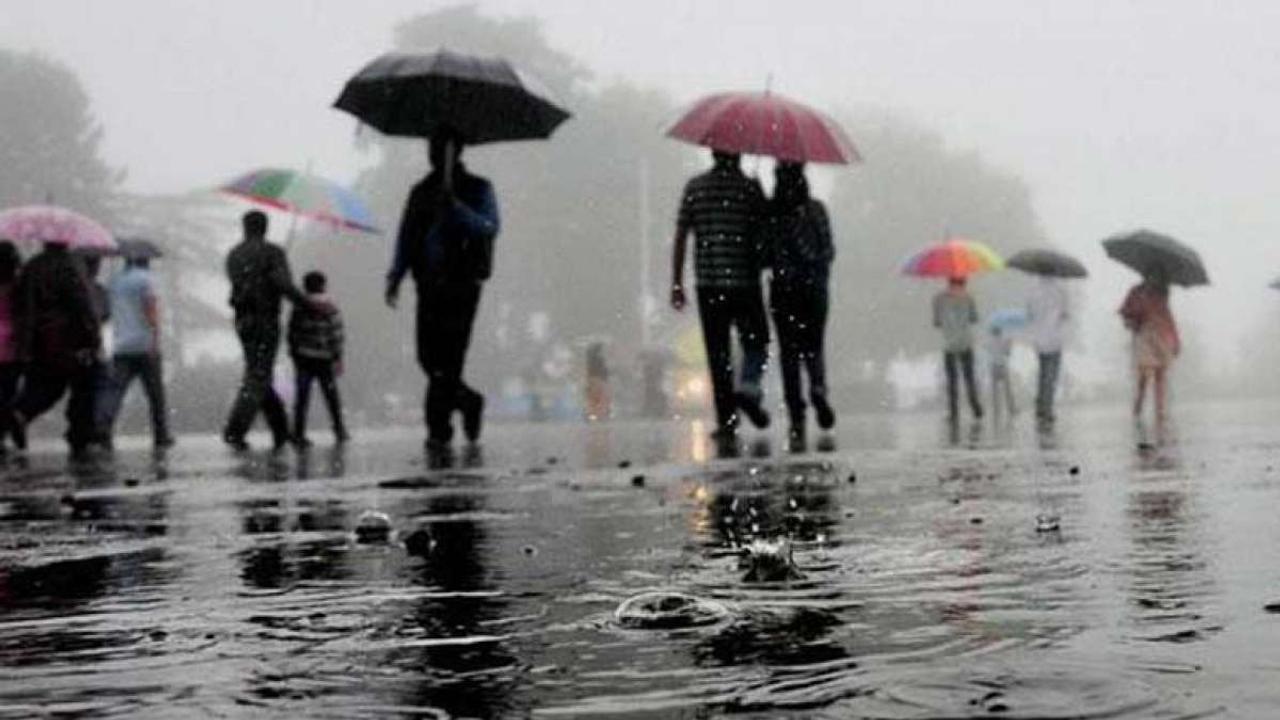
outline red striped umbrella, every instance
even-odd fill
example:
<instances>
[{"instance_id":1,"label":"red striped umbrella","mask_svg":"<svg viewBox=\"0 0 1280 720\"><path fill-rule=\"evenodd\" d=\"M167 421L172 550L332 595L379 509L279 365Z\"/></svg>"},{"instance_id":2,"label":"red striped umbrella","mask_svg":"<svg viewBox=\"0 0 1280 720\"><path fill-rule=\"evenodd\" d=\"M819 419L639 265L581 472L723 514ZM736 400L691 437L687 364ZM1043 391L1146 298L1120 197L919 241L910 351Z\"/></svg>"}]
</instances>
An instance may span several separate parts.
<instances>
[{"instance_id":1,"label":"red striped umbrella","mask_svg":"<svg viewBox=\"0 0 1280 720\"><path fill-rule=\"evenodd\" d=\"M861 161L861 157L850 139L836 123L820 112L803 104L770 92L758 93L724 93L708 96L695 103L666 134L672 138L726 152L765 155L787 161L838 164L848 164Z\"/></svg>"}]
</instances>

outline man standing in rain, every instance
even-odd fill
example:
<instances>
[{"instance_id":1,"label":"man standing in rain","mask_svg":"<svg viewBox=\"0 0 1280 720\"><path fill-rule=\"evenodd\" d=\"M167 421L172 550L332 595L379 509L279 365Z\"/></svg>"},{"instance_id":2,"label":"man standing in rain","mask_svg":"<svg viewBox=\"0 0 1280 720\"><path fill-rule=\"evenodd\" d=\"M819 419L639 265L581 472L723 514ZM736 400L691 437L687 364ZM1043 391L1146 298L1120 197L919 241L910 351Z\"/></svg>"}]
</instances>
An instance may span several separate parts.
<instances>
[{"instance_id":1,"label":"man standing in rain","mask_svg":"<svg viewBox=\"0 0 1280 720\"><path fill-rule=\"evenodd\" d=\"M235 328L243 349L245 368L242 383L223 433L224 441L239 452L248 448L245 437L259 410L263 412L272 433L274 449L280 450L290 438L284 405L272 386L274 365L280 342L282 299L287 298L295 304L308 302L302 292L294 285L285 251L266 240L268 222L265 214L255 210L243 215L243 240L230 251L226 263L226 271L232 286L230 302L235 314Z\"/></svg>"},{"instance_id":2,"label":"man standing in rain","mask_svg":"<svg viewBox=\"0 0 1280 720\"><path fill-rule=\"evenodd\" d=\"M739 155L715 150L713 168L689 180L681 200L674 241L671 305L680 312L687 302L684 284L684 257L689 232L695 234L695 275L697 286L697 299L712 384L718 427L714 436L717 442L727 443L736 438L739 408L760 428L768 427L770 419L764 408L761 382L767 357L768 325L760 279L761 269L760 231L765 214L765 199L759 182L742 174ZM734 386L730 333L735 327L744 353L739 386Z\"/></svg>"},{"instance_id":3,"label":"man standing in rain","mask_svg":"<svg viewBox=\"0 0 1280 720\"><path fill-rule=\"evenodd\" d=\"M498 205L489 180L469 173L460 161L461 144L452 133L439 133L429 141L430 172L412 189L405 207L384 295L390 308L397 306L399 287L406 274L412 273L417 292L416 340L418 360L428 380L425 404L428 452L446 454L453 437L452 415L456 410L462 414L464 435L471 444L479 441L485 398L463 381L465 359L484 281L491 276L493 243L500 229Z\"/></svg>"},{"instance_id":4,"label":"man standing in rain","mask_svg":"<svg viewBox=\"0 0 1280 720\"><path fill-rule=\"evenodd\" d=\"M944 364L947 386L949 420L954 423L959 419L959 399L958 376L962 376L972 413L977 420L983 418L983 410L979 399L974 372L973 341L971 327L978 322L978 314L975 301L966 288L966 279L962 277L951 277L946 289L936 294L933 300L933 324L942 334L944 346Z\"/></svg>"},{"instance_id":5,"label":"man standing in rain","mask_svg":"<svg viewBox=\"0 0 1280 720\"><path fill-rule=\"evenodd\" d=\"M1041 276L1028 301L1027 308L1031 343L1037 353L1039 369L1036 402L1037 419L1042 423L1051 423L1055 420L1054 398L1061 365L1062 348L1069 320L1068 301L1066 292L1059 280L1049 276Z\"/></svg>"}]
</instances>

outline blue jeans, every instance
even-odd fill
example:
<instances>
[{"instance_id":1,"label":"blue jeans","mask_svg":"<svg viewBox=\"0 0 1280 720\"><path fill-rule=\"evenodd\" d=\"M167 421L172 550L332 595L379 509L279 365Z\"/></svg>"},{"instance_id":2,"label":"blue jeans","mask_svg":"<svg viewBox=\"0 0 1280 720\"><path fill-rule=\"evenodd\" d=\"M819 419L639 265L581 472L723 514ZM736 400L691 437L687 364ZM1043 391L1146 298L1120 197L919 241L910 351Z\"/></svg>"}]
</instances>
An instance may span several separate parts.
<instances>
[{"instance_id":1,"label":"blue jeans","mask_svg":"<svg viewBox=\"0 0 1280 720\"><path fill-rule=\"evenodd\" d=\"M1053 406L1055 393L1061 365L1061 352L1039 353L1039 368L1038 389L1036 401L1037 415L1040 419L1051 420L1054 416Z\"/></svg>"},{"instance_id":2,"label":"blue jeans","mask_svg":"<svg viewBox=\"0 0 1280 720\"><path fill-rule=\"evenodd\" d=\"M168 417L160 356L146 353L124 353L113 356L105 385L99 392L97 400L96 420L101 437L108 439L112 436L115 421L129 387L135 378L140 378L150 409L153 438L158 442L169 439Z\"/></svg>"}]
</instances>

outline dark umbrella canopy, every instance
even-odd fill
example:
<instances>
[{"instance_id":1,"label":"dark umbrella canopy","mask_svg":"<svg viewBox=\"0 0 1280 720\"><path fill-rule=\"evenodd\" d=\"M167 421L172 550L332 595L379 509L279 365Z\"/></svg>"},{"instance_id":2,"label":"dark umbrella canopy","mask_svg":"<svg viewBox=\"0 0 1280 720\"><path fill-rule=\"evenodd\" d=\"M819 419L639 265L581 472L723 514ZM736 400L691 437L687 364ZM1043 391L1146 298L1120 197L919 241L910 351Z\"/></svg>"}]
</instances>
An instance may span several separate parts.
<instances>
[{"instance_id":1,"label":"dark umbrella canopy","mask_svg":"<svg viewBox=\"0 0 1280 720\"><path fill-rule=\"evenodd\" d=\"M433 53L388 53L375 59L349 80L334 105L388 135L415 137L430 137L444 131L456 132L466 144L547 138L570 114L555 104L540 83L502 59L477 57L441 50Z\"/></svg>"},{"instance_id":2,"label":"dark umbrella canopy","mask_svg":"<svg viewBox=\"0 0 1280 720\"><path fill-rule=\"evenodd\" d=\"M116 254L126 259L138 259L149 260L163 257L164 253L157 244L145 238L132 237L118 239L118 249Z\"/></svg>"},{"instance_id":3,"label":"dark umbrella canopy","mask_svg":"<svg viewBox=\"0 0 1280 720\"><path fill-rule=\"evenodd\" d=\"M1006 266L1015 268L1033 274L1061 278L1084 278L1088 276L1087 271L1081 262L1070 256L1050 249L1031 249L1019 251L1006 260Z\"/></svg>"},{"instance_id":4,"label":"dark umbrella canopy","mask_svg":"<svg viewBox=\"0 0 1280 720\"><path fill-rule=\"evenodd\" d=\"M1140 230L1135 232L1110 238L1103 243L1108 256L1130 267L1145 277L1154 272L1160 272L1166 277L1169 283L1184 286L1208 285L1209 281L1203 262L1196 251L1171 237L1147 230Z\"/></svg>"}]
</instances>

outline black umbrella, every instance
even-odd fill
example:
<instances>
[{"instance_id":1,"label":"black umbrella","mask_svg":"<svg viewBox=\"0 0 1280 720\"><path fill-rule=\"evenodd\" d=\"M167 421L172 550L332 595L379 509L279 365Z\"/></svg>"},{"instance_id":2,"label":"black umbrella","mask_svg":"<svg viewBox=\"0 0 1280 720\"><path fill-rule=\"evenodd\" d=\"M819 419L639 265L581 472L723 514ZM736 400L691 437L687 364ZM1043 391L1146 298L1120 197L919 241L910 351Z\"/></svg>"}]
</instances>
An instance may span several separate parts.
<instances>
[{"instance_id":1,"label":"black umbrella","mask_svg":"<svg viewBox=\"0 0 1280 720\"><path fill-rule=\"evenodd\" d=\"M1032 274L1061 278L1086 278L1088 274L1083 264L1071 256L1050 249L1030 249L1019 251L1005 261L1006 266L1016 268Z\"/></svg>"},{"instance_id":2,"label":"black umbrella","mask_svg":"<svg viewBox=\"0 0 1280 720\"><path fill-rule=\"evenodd\" d=\"M430 137L444 131L455 133L467 144L547 138L570 114L552 102L540 83L502 59L473 57L443 50L432 53L388 53L374 60L348 81L334 105L388 135L415 137Z\"/></svg>"},{"instance_id":3,"label":"black umbrella","mask_svg":"<svg viewBox=\"0 0 1280 720\"><path fill-rule=\"evenodd\" d=\"M1103 242L1108 256L1128 266L1144 276L1156 272L1162 273L1169 283L1184 286L1207 285L1209 281L1203 264L1197 252L1173 238L1147 230L1138 231L1113 237Z\"/></svg>"}]
</instances>

